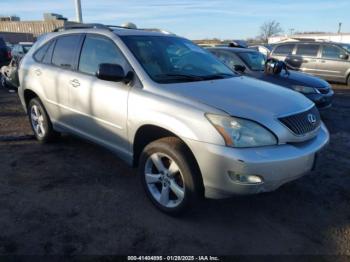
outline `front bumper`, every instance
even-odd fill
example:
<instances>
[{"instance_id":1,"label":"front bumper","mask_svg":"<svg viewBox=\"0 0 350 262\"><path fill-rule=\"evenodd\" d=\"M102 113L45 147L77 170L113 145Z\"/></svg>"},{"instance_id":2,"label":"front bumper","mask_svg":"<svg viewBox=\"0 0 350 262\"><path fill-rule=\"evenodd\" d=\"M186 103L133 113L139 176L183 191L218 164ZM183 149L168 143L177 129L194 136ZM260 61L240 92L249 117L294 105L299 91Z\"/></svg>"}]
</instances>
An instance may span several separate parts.
<instances>
[{"instance_id":1,"label":"front bumper","mask_svg":"<svg viewBox=\"0 0 350 262\"><path fill-rule=\"evenodd\" d=\"M300 143L254 148L233 148L184 139L194 154L198 163L202 174L206 198L225 198L235 194L253 194L263 192L273 191L282 185L299 177L305 174L313 168L314 161L316 152L322 149L329 142L329 133L323 123L317 136L308 141ZM229 176L229 172L242 175L254 175L263 178L263 183L255 184L240 183L234 180Z\"/></svg>"},{"instance_id":2,"label":"front bumper","mask_svg":"<svg viewBox=\"0 0 350 262\"><path fill-rule=\"evenodd\" d=\"M334 92L331 88L330 91L326 94L310 94L304 95L312 101L314 102L318 109L322 109L321 110L329 107L333 104L332 103Z\"/></svg>"}]
</instances>

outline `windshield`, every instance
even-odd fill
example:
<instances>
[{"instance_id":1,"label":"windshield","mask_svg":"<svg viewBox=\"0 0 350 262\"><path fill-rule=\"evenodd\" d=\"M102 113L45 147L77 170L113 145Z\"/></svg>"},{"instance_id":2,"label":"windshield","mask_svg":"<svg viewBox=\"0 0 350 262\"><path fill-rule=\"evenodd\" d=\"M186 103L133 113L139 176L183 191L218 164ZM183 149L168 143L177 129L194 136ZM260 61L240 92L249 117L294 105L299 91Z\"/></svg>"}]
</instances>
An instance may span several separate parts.
<instances>
[{"instance_id":1,"label":"windshield","mask_svg":"<svg viewBox=\"0 0 350 262\"><path fill-rule=\"evenodd\" d=\"M237 54L247 65L251 70L256 71L264 71L265 68L266 56L259 52L238 52Z\"/></svg>"},{"instance_id":2,"label":"windshield","mask_svg":"<svg viewBox=\"0 0 350 262\"><path fill-rule=\"evenodd\" d=\"M236 75L226 66L218 60L211 54L207 51L201 48L190 41L182 38L170 36L120 36L147 73L153 80L159 83L172 83L181 82L202 81L207 80L228 78Z\"/></svg>"},{"instance_id":3,"label":"windshield","mask_svg":"<svg viewBox=\"0 0 350 262\"><path fill-rule=\"evenodd\" d=\"M350 52L350 44L341 44L341 46L349 52Z\"/></svg>"}]
</instances>

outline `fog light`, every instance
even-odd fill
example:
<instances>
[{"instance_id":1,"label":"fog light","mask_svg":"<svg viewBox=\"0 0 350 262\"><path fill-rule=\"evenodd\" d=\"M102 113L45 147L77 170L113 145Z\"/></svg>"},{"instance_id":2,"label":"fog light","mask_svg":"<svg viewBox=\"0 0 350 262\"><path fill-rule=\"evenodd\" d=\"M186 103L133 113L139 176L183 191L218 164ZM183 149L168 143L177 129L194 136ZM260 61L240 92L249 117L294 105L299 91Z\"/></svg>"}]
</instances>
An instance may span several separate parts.
<instances>
[{"instance_id":1,"label":"fog light","mask_svg":"<svg viewBox=\"0 0 350 262\"><path fill-rule=\"evenodd\" d=\"M228 171L229 175L229 176L234 182L244 184L258 184L263 183L263 179L259 176L255 175L246 175L238 174L232 171Z\"/></svg>"}]
</instances>

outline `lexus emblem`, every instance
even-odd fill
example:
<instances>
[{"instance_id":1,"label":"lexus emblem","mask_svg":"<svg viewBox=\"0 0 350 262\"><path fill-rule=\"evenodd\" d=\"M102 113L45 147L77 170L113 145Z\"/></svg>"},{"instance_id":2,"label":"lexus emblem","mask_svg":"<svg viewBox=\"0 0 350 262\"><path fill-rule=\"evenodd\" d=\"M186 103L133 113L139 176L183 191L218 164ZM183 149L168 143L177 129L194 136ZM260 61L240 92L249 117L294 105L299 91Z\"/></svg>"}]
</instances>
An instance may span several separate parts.
<instances>
[{"instance_id":1,"label":"lexus emblem","mask_svg":"<svg viewBox=\"0 0 350 262\"><path fill-rule=\"evenodd\" d=\"M308 114L307 116L309 123L310 123L314 125L315 124L317 120L315 115L313 114Z\"/></svg>"}]
</instances>

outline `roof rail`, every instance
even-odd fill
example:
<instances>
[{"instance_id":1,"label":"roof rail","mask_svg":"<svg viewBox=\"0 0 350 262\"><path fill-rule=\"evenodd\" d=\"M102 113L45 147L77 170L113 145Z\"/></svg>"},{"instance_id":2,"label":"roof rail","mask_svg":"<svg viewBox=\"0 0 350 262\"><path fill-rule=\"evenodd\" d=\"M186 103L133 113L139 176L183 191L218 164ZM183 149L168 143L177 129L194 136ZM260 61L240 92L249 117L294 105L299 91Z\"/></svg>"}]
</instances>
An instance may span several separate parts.
<instances>
[{"instance_id":1,"label":"roof rail","mask_svg":"<svg viewBox=\"0 0 350 262\"><path fill-rule=\"evenodd\" d=\"M122 26L110 25L106 25L106 27L108 27L110 29L116 28L117 29L125 29L136 30L140 30L152 32L159 32L165 34L174 34L170 32L162 29L154 28L133 28Z\"/></svg>"},{"instance_id":2,"label":"roof rail","mask_svg":"<svg viewBox=\"0 0 350 262\"><path fill-rule=\"evenodd\" d=\"M116 25L104 25L110 29L116 28L119 29L126 29L137 30L141 30L137 28L132 28L124 26Z\"/></svg>"},{"instance_id":3,"label":"roof rail","mask_svg":"<svg viewBox=\"0 0 350 262\"><path fill-rule=\"evenodd\" d=\"M140 30L148 31L149 32L157 32L170 35L176 35L173 33L162 29L154 28L140 28Z\"/></svg>"},{"instance_id":4,"label":"roof rail","mask_svg":"<svg viewBox=\"0 0 350 262\"><path fill-rule=\"evenodd\" d=\"M90 23L92 24L78 24L66 25L62 27L59 27L53 30L53 32L59 32L72 29L86 29L91 28L111 30L109 27L102 24L94 23Z\"/></svg>"},{"instance_id":5,"label":"roof rail","mask_svg":"<svg viewBox=\"0 0 350 262\"><path fill-rule=\"evenodd\" d=\"M161 29L153 28L131 28L122 26L114 25L107 25L96 23L85 24L81 24L77 23L78 24L74 24L68 25L54 29L53 32L61 32L66 30L77 29L103 29L107 30L112 31L115 29L137 30L140 30L154 32L159 32L165 34L173 35L173 33Z\"/></svg>"}]
</instances>

